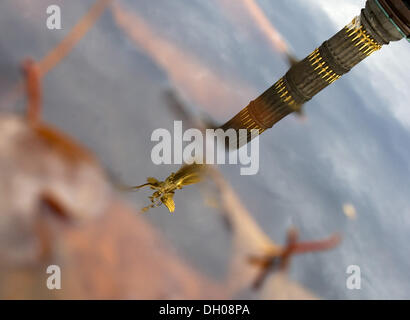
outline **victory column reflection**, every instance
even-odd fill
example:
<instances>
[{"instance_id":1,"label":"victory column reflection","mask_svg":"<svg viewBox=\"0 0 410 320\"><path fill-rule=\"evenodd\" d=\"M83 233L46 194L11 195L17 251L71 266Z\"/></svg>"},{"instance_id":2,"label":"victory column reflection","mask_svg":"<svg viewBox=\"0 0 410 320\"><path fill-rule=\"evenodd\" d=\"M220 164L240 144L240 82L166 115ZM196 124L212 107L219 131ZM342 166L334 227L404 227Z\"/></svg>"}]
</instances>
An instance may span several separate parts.
<instances>
[{"instance_id":1,"label":"victory column reflection","mask_svg":"<svg viewBox=\"0 0 410 320\"><path fill-rule=\"evenodd\" d=\"M376 51L393 41L397 41L405 38L410 42L410 5L408 0L368 0L360 15L354 18L352 22L316 49L306 58L292 66L284 76L230 120L220 127L224 130L233 129L238 133L238 148L246 144L255 136L250 134L255 129L261 134L286 116L294 112L301 112L303 104L310 100L322 90L348 72L356 65ZM247 139L239 139L239 129L248 129Z\"/></svg>"}]
</instances>

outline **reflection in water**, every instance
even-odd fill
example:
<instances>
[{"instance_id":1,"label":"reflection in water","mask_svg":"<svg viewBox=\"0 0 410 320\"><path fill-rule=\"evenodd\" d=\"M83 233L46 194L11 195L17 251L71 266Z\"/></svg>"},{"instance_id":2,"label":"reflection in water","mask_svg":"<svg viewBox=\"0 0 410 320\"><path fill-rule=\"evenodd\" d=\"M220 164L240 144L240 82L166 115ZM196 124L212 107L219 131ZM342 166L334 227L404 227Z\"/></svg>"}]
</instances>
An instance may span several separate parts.
<instances>
[{"instance_id":1,"label":"reflection in water","mask_svg":"<svg viewBox=\"0 0 410 320\"><path fill-rule=\"evenodd\" d=\"M225 0L221 0L219 5L223 6L228 17L236 22L235 24L239 26L243 24L243 20L239 18L242 16L238 15L235 9L238 5L244 9L239 11L246 14L255 24L260 31L267 39L272 48L277 51L284 55L288 60L289 64L294 65L298 60L294 58L286 42L280 33L272 24L265 14L259 6L254 0L243 0L237 1ZM236 14L232 14L233 11Z\"/></svg>"},{"instance_id":2,"label":"reflection in water","mask_svg":"<svg viewBox=\"0 0 410 320\"><path fill-rule=\"evenodd\" d=\"M147 183L139 186L131 187L125 189L132 190L138 190L144 187L149 187L155 191L152 196L149 197L152 204L142 209L142 212L145 212L152 208L154 208L164 204L172 214L175 210L175 204L173 198L176 190L179 190L188 185L195 184L201 181L204 175L206 165L194 164L190 165L183 165L176 173L172 172L164 181L160 181L152 177L147 177Z\"/></svg>"},{"instance_id":3,"label":"reflection in water","mask_svg":"<svg viewBox=\"0 0 410 320\"><path fill-rule=\"evenodd\" d=\"M165 69L172 81L192 102L205 109L214 115L225 115L224 109L226 110L243 105L244 97L248 98L255 96L256 90L244 84L240 83L235 79L227 79L212 71L211 67L202 63L198 58L185 51L157 33L153 26L152 26L140 16L134 12L127 11L115 2L112 7L115 21L125 32L138 47L142 49L158 64Z\"/></svg>"}]
</instances>

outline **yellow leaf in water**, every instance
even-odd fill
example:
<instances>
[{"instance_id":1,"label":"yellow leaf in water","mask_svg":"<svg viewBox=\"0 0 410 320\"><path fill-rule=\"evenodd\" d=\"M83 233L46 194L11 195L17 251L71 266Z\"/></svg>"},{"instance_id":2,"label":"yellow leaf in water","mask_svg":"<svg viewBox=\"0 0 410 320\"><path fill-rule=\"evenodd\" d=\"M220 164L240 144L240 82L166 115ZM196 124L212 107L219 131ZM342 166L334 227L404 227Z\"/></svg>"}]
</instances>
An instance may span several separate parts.
<instances>
[{"instance_id":1,"label":"yellow leaf in water","mask_svg":"<svg viewBox=\"0 0 410 320\"><path fill-rule=\"evenodd\" d=\"M351 204L349 203L347 203L343 205L343 211L344 213L348 218L353 220L356 219L357 215L355 207Z\"/></svg>"}]
</instances>

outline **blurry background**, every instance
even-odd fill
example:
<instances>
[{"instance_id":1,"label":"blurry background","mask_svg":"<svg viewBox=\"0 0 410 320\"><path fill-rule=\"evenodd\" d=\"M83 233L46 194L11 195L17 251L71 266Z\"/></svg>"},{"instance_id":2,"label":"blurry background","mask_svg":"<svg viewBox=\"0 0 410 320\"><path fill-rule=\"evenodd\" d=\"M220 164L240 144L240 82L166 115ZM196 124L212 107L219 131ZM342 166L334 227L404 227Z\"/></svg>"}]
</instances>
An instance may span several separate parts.
<instances>
[{"instance_id":1,"label":"blurry background","mask_svg":"<svg viewBox=\"0 0 410 320\"><path fill-rule=\"evenodd\" d=\"M158 128L172 129L176 116L170 108L167 93L171 90L194 112L204 113L219 123L225 122L271 85L286 72L289 66L281 51L287 48L298 58L303 58L358 15L366 1L308 0L214 0L142 1L118 0L124 10L108 10L67 58L44 78L44 119L76 138L96 154L105 168L117 178L129 184L141 184L148 175L163 179L179 166L155 166L149 158L153 144L150 140L151 132ZM239 167L226 165L219 167L263 230L277 243L283 243L286 230L292 225L296 226L304 239L322 238L337 230L343 234L343 243L332 251L295 257L291 264L290 277L323 298L369 299L410 298L410 259L408 243L410 226L410 73L409 44L404 40L384 48L360 64L350 73L322 92L305 106L305 120L290 115L260 137L260 170L257 176L240 176ZM64 37L92 4L93 0L3 0L0 4L0 95L4 96L20 78L20 62L29 55L39 60ZM149 211L146 217L192 266L215 280L224 278L229 257L231 242L217 211L207 206L197 185L176 194L176 213L171 216L163 206ZM46 28L46 8L51 4L61 5L63 29L51 31ZM346 290L346 268L350 265L361 266L362 290ZM137 210L146 204L148 192L126 195ZM23 99L14 104L0 103L1 111L23 112ZM271 26L254 13L255 6L262 10Z\"/></svg>"}]
</instances>

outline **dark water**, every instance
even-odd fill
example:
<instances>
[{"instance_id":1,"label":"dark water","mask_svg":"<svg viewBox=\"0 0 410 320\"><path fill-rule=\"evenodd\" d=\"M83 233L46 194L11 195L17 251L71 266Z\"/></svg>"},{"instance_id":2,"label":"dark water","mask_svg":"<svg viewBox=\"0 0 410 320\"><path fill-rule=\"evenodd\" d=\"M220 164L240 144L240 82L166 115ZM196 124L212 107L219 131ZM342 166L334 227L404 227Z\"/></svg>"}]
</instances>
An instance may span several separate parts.
<instances>
[{"instance_id":1,"label":"dark water","mask_svg":"<svg viewBox=\"0 0 410 320\"><path fill-rule=\"evenodd\" d=\"M254 176L240 176L238 167L226 166L222 170L266 233L278 242L283 243L286 229L293 224L300 230L302 239L318 239L338 230L343 236L343 244L333 251L296 257L291 266L291 276L323 298L382 298L410 298L410 257L408 250L410 222L410 113L406 113L410 96L406 91L410 82L409 45L403 41L384 48L309 102L305 109L307 118L305 122L293 116L286 118L260 138L260 172ZM115 25L111 14L107 12L67 58L46 77L44 85L45 99L45 118L77 138L95 152L109 171L130 184L142 183L148 175L163 178L178 166L154 166L151 161L151 132L158 128L172 128L175 115L169 110L165 97L166 90L175 88L191 107L204 110L219 122L226 120L256 96L237 95L242 105L231 104L209 108L215 104L209 91L209 104L199 105L189 91L173 80L172 74L142 48L137 48ZM182 0L130 1L122 2L141 16L164 39L169 41L223 78L249 88L249 92L260 93L281 77L288 67L281 55L274 51L251 23L239 23L228 17L230 12L217 1ZM217 212L205 206L199 188L195 186L176 195L177 213L171 217L164 208L153 209L147 216L187 260L207 274L217 278L223 278L230 249L230 240ZM7 0L0 3L0 94L19 78L18 64L26 56L42 57L75 23L92 1L60 1L63 11L63 31L50 31L45 28L45 9L50 1L41 1L35 7L28 2ZM329 13L332 3L338 8L336 1L330 1L322 8L323 1L261 1L259 4L299 58L304 57L339 29L340 12L336 17ZM350 265L360 265L362 276L362 289L355 291L346 290L346 268ZM353 204L357 212L357 220L348 220L341 207L347 203ZM146 202L145 194L128 197L138 209ZM5 109L22 110L22 102L17 105L1 106ZM346 1L346 7L356 4L363 1ZM345 16L346 24L353 18L348 11Z\"/></svg>"}]
</instances>

